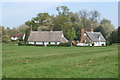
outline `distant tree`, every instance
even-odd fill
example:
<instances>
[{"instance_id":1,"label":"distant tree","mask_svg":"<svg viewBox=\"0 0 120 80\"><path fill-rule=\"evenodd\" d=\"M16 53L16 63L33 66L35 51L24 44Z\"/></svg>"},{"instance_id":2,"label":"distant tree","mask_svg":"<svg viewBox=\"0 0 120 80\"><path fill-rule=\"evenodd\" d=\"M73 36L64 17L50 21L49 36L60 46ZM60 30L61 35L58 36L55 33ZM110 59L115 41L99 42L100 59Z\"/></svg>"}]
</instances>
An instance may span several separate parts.
<instances>
[{"instance_id":1,"label":"distant tree","mask_svg":"<svg viewBox=\"0 0 120 80\"><path fill-rule=\"evenodd\" d=\"M102 21L101 19L100 26L103 27L107 35L106 36L107 39L114 30L115 30L113 25L112 25L110 20L106 19L103 19Z\"/></svg>"},{"instance_id":2,"label":"distant tree","mask_svg":"<svg viewBox=\"0 0 120 80\"><path fill-rule=\"evenodd\" d=\"M11 41L10 38L10 36L8 35L3 35L2 38L2 42L6 42L6 43Z\"/></svg>"},{"instance_id":3,"label":"distant tree","mask_svg":"<svg viewBox=\"0 0 120 80\"><path fill-rule=\"evenodd\" d=\"M98 21L100 18L100 13L98 11L94 10L95 11L91 11L89 14L89 18L91 22L91 27L95 28L98 27Z\"/></svg>"},{"instance_id":4,"label":"distant tree","mask_svg":"<svg viewBox=\"0 0 120 80\"><path fill-rule=\"evenodd\" d=\"M89 13L85 10L81 10L83 11L79 11L79 15L83 28L87 28L86 23L87 25L87 20L89 16Z\"/></svg>"},{"instance_id":5,"label":"distant tree","mask_svg":"<svg viewBox=\"0 0 120 80\"><path fill-rule=\"evenodd\" d=\"M118 30L118 35L117 33L118 37L118 41L120 44L120 27L119 25L117 32Z\"/></svg>"},{"instance_id":6,"label":"distant tree","mask_svg":"<svg viewBox=\"0 0 120 80\"><path fill-rule=\"evenodd\" d=\"M49 30L48 26L44 26L40 25L42 26L38 27L37 31L48 31Z\"/></svg>"},{"instance_id":7,"label":"distant tree","mask_svg":"<svg viewBox=\"0 0 120 80\"><path fill-rule=\"evenodd\" d=\"M110 44L114 43L118 43L118 33L116 29L115 31L113 31L110 35L108 39L109 43Z\"/></svg>"},{"instance_id":8,"label":"distant tree","mask_svg":"<svg viewBox=\"0 0 120 80\"><path fill-rule=\"evenodd\" d=\"M73 41L76 37L76 33L73 27L72 27L68 30L67 35L67 37L70 41L72 47L72 39Z\"/></svg>"},{"instance_id":9,"label":"distant tree","mask_svg":"<svg viewBox=\"0 0 120 80\"><path fill-rule=\"evenodd\" d=\"M36 15L38 16L32 19L35 21L35 22L41 24L39 25L43 25L44 20L45 20L49 17L51 16L47 13L40 13Z\"/></svg>"},{"instance_id":10,"label":"distant tree","mask_svg":"<svg viewBox=\"0 0 120 80\"><path fill-rule=\"evenodd\" d=\"M27 43L29 35L31 31L31 27L27 28L26 27L25 34L25 40L24 38L25 43Z\"/></svg>"},{"instance_id":11,"label":"distant tree","mask_svg":"<svg viewBox=\"0 0 120 80\"><path fill-rule=\"evenodd\" d=\"M60 6L55 9L57 10L59 15L68 15L69 9L67 6Z\"/></svg>"},{"instance_id":12,"label":"distant tree","mask_svg":"<svg viewBox=\"0 0 120 80\"><path fill-rule=\"evenodd\" d=\"M26 30L29 26L25 24L23 24L19 26L15 29L18 31L22 33L25 33Z\"/></svg>"},{"instance_id":13,"label":"distant tree","mask_svg":"<svg viewBox=\"0 0 120 80\"><path fill-rule=\"evenodd\" d=\"M29 26L33 25L32 24L30 20L28 21L26 21L25 24Z\"/></svg>"},{"instance_id":14,"label":"distant tree","mask_svg":"<svg viewBox=\"0 0 120 80\"><path fill-rule=\"evenodd\" d=\"M94 29L95 32L101 32L104 37L106 38L107 34L104 28L100 26Z\"/></svg>"},{"instance_id":15,"label":"distant tree","mask_svg":"<svg viewBox=\"0 0 120 80\"><path fill-rule=\"evenodd\" d=\"M89 17L91 21L95 22L93 21L97 22L95 21L99 20L100 16L100 13L97 11L95 10L90 12L90 17Z\"/></svg>"},{"instance_id":16,"label":"distant tree","mask_svg":"<svg viewBox=\"0 0 120 80\"><path fill-rule=\"evenodd\" d=\"M0 44L2 40L2 26L0 26Z\"/></svg>"}]
</instances>

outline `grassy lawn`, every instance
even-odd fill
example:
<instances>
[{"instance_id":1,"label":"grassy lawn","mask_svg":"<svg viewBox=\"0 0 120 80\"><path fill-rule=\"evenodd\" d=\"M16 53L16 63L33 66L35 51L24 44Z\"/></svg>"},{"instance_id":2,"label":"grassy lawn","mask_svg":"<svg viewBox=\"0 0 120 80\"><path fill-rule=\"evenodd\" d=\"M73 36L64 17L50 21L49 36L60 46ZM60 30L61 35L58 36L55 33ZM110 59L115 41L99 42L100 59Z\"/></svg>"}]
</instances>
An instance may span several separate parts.
<instances>
[{"instance_id":1,"label":"grassy lawn","mask_svg":"<svg viewBox=\"0 0 120 80\"><path fill-rule=\"evenodd\" d=\"M26 46L8 45L3 45L3 52L2 57L3 63L3 72L2 74L3 78L117 78L118 76L118 48L116 47L74 47L44 47L30 46Z\"/></svg>"}]
</instances>

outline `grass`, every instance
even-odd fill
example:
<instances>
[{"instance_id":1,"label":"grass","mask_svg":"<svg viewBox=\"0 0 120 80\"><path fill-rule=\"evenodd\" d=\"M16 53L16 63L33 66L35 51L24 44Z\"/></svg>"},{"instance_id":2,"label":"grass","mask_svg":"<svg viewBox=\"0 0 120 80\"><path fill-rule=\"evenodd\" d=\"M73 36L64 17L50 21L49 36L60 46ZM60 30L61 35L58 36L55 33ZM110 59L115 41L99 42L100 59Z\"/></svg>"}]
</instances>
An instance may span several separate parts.
<instances>
[{"instance_id":1,"label":"grass","mask_svg":"<svg viewBox=\"0 0 120 80\"><path fill-rule=\"evenodd\" d=\"M2 74L3 78L118 78L118 48L116 47L75 47L45 47L27 46L8 45L3 45L3 52L2 56L3 64L3 69Z\"/></svg>"}]
</instances>

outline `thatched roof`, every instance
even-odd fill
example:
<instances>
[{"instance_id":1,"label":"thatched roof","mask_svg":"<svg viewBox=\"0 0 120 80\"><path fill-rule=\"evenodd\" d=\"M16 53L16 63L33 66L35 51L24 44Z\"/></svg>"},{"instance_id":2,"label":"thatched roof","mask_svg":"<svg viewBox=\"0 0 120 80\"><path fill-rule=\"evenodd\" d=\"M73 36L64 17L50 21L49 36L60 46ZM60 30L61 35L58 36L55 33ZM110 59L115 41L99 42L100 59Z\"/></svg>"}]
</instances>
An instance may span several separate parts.
<instances>
[{"instance_id":1,"label":"thatched roof","mask_svg":"<svg viewBox=\"0 0 120 80\"><path fill-rule=\"evenodd\" d=\"M29 36L28 39L29 42L56 42L59 41L57 42L67 43L68 41L64 36L62 31L31 31Z\"/></svg>"},{"instance_id":2,"label":"thatched roof","mask_svg":"<svg viewBox=\"0 0 120 80\"><path fill-rule=\"evenodd\" d=\"M93 42L104 41L102 42L106 41L102 34L100 33L102 32L86 32L86 37L85 38L87 42ZM100 38L100 39L99 40L99 38Z\"/></svg>"}]
</instances>

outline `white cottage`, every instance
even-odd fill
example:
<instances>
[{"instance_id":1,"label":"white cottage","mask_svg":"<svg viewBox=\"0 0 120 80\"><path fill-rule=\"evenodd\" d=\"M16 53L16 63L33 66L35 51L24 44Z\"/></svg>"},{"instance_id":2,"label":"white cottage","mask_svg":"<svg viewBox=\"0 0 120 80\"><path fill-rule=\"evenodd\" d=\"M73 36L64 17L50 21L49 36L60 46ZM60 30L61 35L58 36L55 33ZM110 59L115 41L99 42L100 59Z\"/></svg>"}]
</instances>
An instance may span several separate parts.
<instances>
[{"instance_id":1,"label":"white cottage","mask_svg":"<svg viewBox=\"0 0 120 80\"><path fill-rule=\"evenodd\" d=\"M102 34L100 33L102 32L94 32L92 27L91 31L85 31L85 33L83 28L81 31L81 39L80 43L77 44L77 46L89 46L87 45L94 46L106 46L106 41Z\"/></svg>"},{"instance_id":2,"label":"white cottage","mask_svg":"<svg viewBox=\"0 0 120 80\"><path fill-rule=\"evenodd\" d=\"M16 33L18 34L14 34L11 36L11 40L18 40L23 41L25 37L25 34L21 33Z\"/></svg>"},{"instance_id":3,"label":"white cottage","mask_svg":"<svg viewBox=\"0 0 120 80\"><path fill-rule=\"evenodd\" d=\"M33 44L42 45L55 44L57 45L61 43L66 43L69 41L64 37L63 32L64 31L31 31L29 36L28 39L28 44Z\"/></svg>"}]
</instances>

